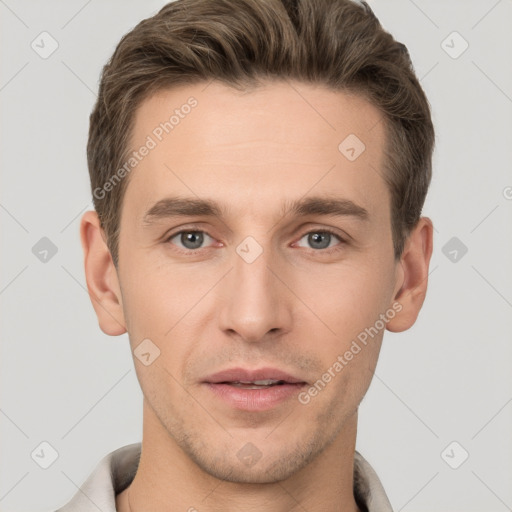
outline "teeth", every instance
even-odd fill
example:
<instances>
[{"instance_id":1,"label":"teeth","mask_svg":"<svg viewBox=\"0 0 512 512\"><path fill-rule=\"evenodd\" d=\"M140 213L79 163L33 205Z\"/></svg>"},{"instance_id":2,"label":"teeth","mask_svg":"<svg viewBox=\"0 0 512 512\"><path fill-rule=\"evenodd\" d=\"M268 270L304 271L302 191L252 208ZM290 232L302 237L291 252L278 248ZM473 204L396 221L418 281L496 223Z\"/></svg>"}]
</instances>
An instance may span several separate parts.
<instances>
[{"instance_id":1,"label":"teeth","mask_svg":"<svg viewBox=\"0 0 512 512\"><path fill-rule=\"evenodd\" d=\"M270 387L278 384L284 381L268 379L267 380L245 381L236 381L229 383L233 386L247 389L258 389L264 387Z\"/></svg>"},{"instance_id":2,"label":"teeth","mask_svg":"<svg viewBox=\"0 0 512 512\"><path fill-rule=\"evenodd\" d=\"M234 387L246 389L265 389L272 386L263 386L259 385L247 384L236 382L234 382L230 384Z\"/></svg>"}]
</instances>

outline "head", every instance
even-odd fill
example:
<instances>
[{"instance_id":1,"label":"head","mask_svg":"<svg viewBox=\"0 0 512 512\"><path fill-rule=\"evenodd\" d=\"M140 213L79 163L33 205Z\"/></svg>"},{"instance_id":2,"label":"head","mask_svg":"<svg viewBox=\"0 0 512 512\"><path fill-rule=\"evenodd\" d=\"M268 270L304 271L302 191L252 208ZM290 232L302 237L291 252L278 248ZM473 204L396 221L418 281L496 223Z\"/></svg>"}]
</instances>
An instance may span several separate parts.
<instances>
[{"instance_id":1,"label":"head","mask_svg":"<svg viewBox=\"0 0 512 512\"><path fill-rule=\"evenodd\" d=\"M382 28L367 4L347 0L177 0L124 36L102 73L98 100L90 119L88 160L95 211L84 214L81 227L88 285L102 330L114 336L128 331L137 373L145 398L145 417L203 469L221 478L252 482L275 481L295 473L314 459L340 435L353 429L357 408L370 384L385 330L400 331L412 326L423 303L432 244L432 225L421 213L430 180L434 134L428 102L414 73L407 49ZM275 367L295 378L294 397L261 411L226 402L212 386L213 374L235 368L254 370ZM240 449L259 451L256 464L243 464ZM150 355L146 366L137 357L138 347Z\"/></svg>"}]
</instances>

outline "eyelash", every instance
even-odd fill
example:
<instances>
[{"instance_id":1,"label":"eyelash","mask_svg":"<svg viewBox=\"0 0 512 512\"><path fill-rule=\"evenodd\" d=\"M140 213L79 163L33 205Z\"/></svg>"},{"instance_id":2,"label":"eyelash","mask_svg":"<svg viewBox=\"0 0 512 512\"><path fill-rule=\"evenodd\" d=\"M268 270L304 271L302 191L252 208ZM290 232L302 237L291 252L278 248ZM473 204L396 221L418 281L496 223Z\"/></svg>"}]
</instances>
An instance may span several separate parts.
<instances>
[{"instance_id":1,"label":"eyelash","mask_svg":"<svg viewBox=\"0 0 512 512\"><path fill-rule=\"evenodd\" d=\"M343 249L343 246L347 244L347 241L336 232L328 228L323 228L321 229L315 229L304 232L298 239L297 241L299 241L307 235L313 233L328 233L339 240L340 244L330 248L318 249L309 248L309 252L329 254L336 252ZM215 239L204 230L194 229L183 229L172 234L165 238L164 243L170 243L171 239L183 233L201 233L205 234L211 238ZM183 249L179 247L174 247L177 251L183 254L190 255L197 254L208 247L204 247L197 249Z\"/></svg>"}]
</instances>

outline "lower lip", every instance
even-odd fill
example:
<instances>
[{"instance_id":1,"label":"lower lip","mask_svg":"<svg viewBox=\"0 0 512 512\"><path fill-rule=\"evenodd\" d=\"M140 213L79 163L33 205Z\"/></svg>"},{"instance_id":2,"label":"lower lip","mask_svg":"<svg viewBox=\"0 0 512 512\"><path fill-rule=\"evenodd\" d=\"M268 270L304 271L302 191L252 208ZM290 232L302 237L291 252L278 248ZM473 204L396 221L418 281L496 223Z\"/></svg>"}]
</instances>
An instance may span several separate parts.
<instances>
[{"instance_id":1,"label":"lower lip","mask_svg":"<svg viewBox=\"0 0 512 512\"><path fill-rule=\"evenodd\" d=\"M250 411L262 411L271 409L296 396L305 385L305 383L289 384L282 384L260 389L252 389L237 387L223 383L206 383L207 388L211 390L213 394L235 409Z\"/></svg>"}]
</instances>

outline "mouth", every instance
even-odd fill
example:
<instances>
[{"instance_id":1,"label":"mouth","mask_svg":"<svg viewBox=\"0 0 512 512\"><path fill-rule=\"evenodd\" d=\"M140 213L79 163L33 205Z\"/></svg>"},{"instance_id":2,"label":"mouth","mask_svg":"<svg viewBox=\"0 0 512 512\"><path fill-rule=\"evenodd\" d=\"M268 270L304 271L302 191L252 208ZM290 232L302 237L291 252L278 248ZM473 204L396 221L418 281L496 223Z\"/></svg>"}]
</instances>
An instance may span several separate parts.
<instances>
[{"instance_id":1,"label":"mouth","mask_svg":"<svg viewBox=\"0 0 512 512\"><path fill-rule=\"evenodd\" d=\"M250 381L242 381L222 382L222 384L227 384L232 386L243 389L265 389L274 386L286 384L288 382L281 380L265 379L267 380L257 380L252 382Z\"/></svg>"},{"instance_id":2,"label":"mouth","mask_svg":"<svg viewBox=\"0 0 512 512\"><path fill-rule=\"evenodd\" d=\"M246 369L238 367L224 370L211 375L205 378L205 382L212 383L235 383L254 384L263 386L276 385L284 383L288 384L307 383L301 379L279 369L267 367L253 370Z\"/></svg>"},{"instance_id":3,"label":"mouth","mask_svg":"<svg viewBox=\"0 0 512 512\"><path fill-rule=\"evenodd\" d=\"M262 411L274 408L295 397L307 383L303 380L280 370L272 368L263 368L256 370L251 370L240 368L233 368L209 376L203 382L214 397L231 408L247 411Z\"/></svg>"}]
</instances>

